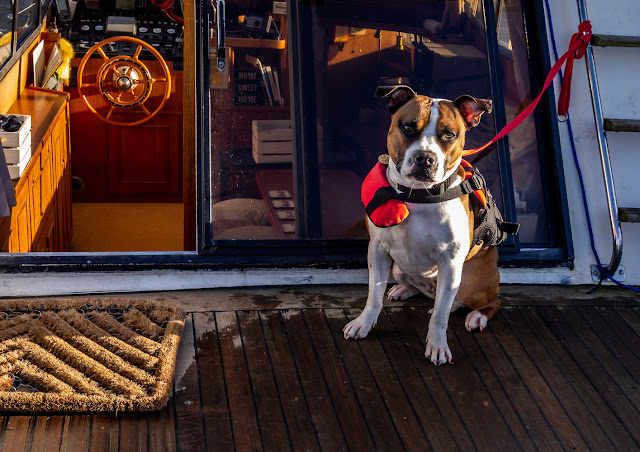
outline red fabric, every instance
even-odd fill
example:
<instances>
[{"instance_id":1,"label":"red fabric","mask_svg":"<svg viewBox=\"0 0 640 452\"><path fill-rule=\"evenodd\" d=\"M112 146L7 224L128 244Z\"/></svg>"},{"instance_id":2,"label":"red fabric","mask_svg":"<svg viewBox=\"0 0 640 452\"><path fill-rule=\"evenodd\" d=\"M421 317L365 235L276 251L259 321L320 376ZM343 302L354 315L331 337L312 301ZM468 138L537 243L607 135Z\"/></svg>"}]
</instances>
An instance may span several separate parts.
<instances>
[{"instance_id":1,"label":"red fabric","mask_svg":"<svg viewBox=\"0 0 640 452\"><path fill-rule=\"evenodd\" d=\"M471 169L473 168L471 164L464 160L461 160L461 165L465 170L465 180L467 180L471 178L473 174L473 172L467 169ZM485 194L483 190L479 189L474 191L474 195L481 201L485 209L486 209L487 206L487 202Z\"/></svg>"},{"instance_id":2,"label":"red fabric","mask_svg":"<svg viewBox=\"0 0 640 452\"><path fill-rule=\"evenodd\" d=\"M570 44L569 50L554 64L546 78L541 92L530 105L525 108L519 115L510 122L490 141L481 147L463 151L463 155L471 155L481 151L505 136L517 127L531 114L538 104L542 96L560 70L565 61L567 61L565 75L558 101L558 113L561 115L566 115L569 106L571 79L574 59L583 57L592 36L590 21L585 21L579 25L579 32L573 35Z\"/></svg>"},{"instance_id":3,"label":"red fabric","mask_svg":"<svg viewBox=\"0 0 640 452\"><path fill-rule=\"evenodd\" d=\"M369 217L374 224L379 227L388 227L396 225L405 220L409 214L409 210L404 202L396 199L389 199L379 207L371 213ZM365 178L362 185L361 192L361 201L366 208L373 198L378 189L391 186L387 177L387 166L378 162ZM465 180L472 177L473 172L469 170L472 166L463 159L461 164L465 170ZM487 204L484 190L474 190L474 194L483 204L486 209Z\"/></svg>"},{"instance_id":4,"label":"red fabric","mask_svg":"<svg viewBox=\"0 0 640 452\"><path fill-rule=\"evenodd\" d=\"M374 224L379 227L388 227L401 223L409 214L408 209L404 202L394 199L390 199L383 204L373 212L369 217ZM386 174L387 166L378 162L366 177L362 184L361 193L361 199L365 208L373 198L377 190L382 187L386 187L390 186Z\"/></svg>"}]
</instances>

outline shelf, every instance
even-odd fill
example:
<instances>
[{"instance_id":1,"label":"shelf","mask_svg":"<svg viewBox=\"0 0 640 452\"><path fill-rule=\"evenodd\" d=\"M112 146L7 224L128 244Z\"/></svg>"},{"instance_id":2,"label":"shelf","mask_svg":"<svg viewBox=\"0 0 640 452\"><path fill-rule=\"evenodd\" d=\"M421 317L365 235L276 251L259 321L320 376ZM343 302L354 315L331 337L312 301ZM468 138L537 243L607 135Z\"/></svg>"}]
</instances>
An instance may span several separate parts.
<instances>
[{"instance_id":1,"label":"shelf","mask_svg":"<svg viewBox=\"0 0 640 452\"><path fill-rule=\"evenodd\" d=\"M258 48L280 50L284 50L286 47L286 40L280 39L262 39L240 38L227 38L226 41L227 47L236 48ZM213 49L217 46L217 42L215 38L210 39L210 45Z\"/></svg>"}]
</instances>

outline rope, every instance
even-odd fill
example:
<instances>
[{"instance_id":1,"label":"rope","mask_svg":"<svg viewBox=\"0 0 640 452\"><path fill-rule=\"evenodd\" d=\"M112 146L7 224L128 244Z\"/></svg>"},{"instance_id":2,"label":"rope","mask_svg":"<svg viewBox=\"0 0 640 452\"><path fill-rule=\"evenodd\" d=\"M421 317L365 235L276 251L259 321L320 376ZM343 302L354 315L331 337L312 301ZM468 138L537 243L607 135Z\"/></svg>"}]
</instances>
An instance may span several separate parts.
<instances>
[{"instance_id":1,"label":"rope","mask_svg":"<svg viewBox=\"0 0 640 452\"><path fill-rule=\"evenodd\" d=\"M591 39L591 25L589 21L585 21L578 26L578 33L574 34L571 40L568 51L559 58L549 72L546 78L541 91L535 99L518 115L511 121L492 139L484 145L478 148L463 151L463 156L471 155L479 152L483 150L500 139L504 137L520 125L534 110L537 106L543 95L552 83L554 78L560 71L563 64L567 62L566 70L567 76L562 86L558 108L563 111L568 110L573 62L575 58L581 58L585 55L585 50Z\"/></svg>"}]
</instances>

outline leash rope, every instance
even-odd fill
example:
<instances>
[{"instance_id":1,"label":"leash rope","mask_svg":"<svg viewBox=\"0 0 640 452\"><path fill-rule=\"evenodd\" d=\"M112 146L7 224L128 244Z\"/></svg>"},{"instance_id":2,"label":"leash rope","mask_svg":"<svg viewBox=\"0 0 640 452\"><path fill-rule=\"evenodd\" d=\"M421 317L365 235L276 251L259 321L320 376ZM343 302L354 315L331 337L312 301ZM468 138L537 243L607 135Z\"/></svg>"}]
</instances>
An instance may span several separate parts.
<instances>
[{"instance_id":1,"label":"leash rope","mask_svg":"<svg viewBox=\"0 0 640 452\"><path fill-rule=\"evenodd\" d=\"M557 75L566 61L566 65L564 77L558 101L558 114L562 116L566 116L568 112L571 88L571 80L574 60L582 58L584 56L587 46L591 40L592 34L590 21L587 20L581 23L578 28L578 32L573 35L571 39L568 51L558 59L549 72L546 78L541 91L535 99L518 115L506 125L496 136L484 145L478 148L463 151L463 156L473 155L483 150L500 139L504 137L516 128L534 111L542 97Z\"/></svg>"}]
</instances>

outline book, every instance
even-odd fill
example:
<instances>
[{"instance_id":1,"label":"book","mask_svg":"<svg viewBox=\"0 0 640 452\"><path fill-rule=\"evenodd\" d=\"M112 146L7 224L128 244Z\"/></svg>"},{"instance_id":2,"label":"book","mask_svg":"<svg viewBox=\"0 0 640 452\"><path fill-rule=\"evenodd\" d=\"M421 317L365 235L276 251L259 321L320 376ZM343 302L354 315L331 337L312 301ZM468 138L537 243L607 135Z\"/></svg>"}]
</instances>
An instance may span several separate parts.
<instances>
[{"instance_id":1,"label":"book","mask_svg":"<svg viewBox=\"0 0 640 452\"><path fill-rule=\"evenodd\" d=\"M269 66L266 67L267 76L270 88L275 105L281 106L282 102L280 94L280 90L278 84L276 80L276 71Z\"/></svg>"},{"instance_id":2,"label":"book","mask_svg":"<svg viewBox=\"0 0 640 452\"><path fill-rule=\"evenodd\" d=\"M250 55L246 55L245 60L257 68L262 78L263 85L266 95L269 106L274 106L274 101L273 94L268 80L268 76L266 71L259 59Z\"/></svg>"},{"instance_id":3,"label":"book","mask_svg":"<svg viewBox=\"0 0 640 452\"><path fill-rule=\"evenodd\" d=\"M52 47L51 53L47 62L46 69L40 85L40 87L55 87L58 83L58 79L55 74L56 71L63 62L63 58L59 48L57 44ZM49 80L53 78L55 80Z\"/></svg>"}]
</instances>

